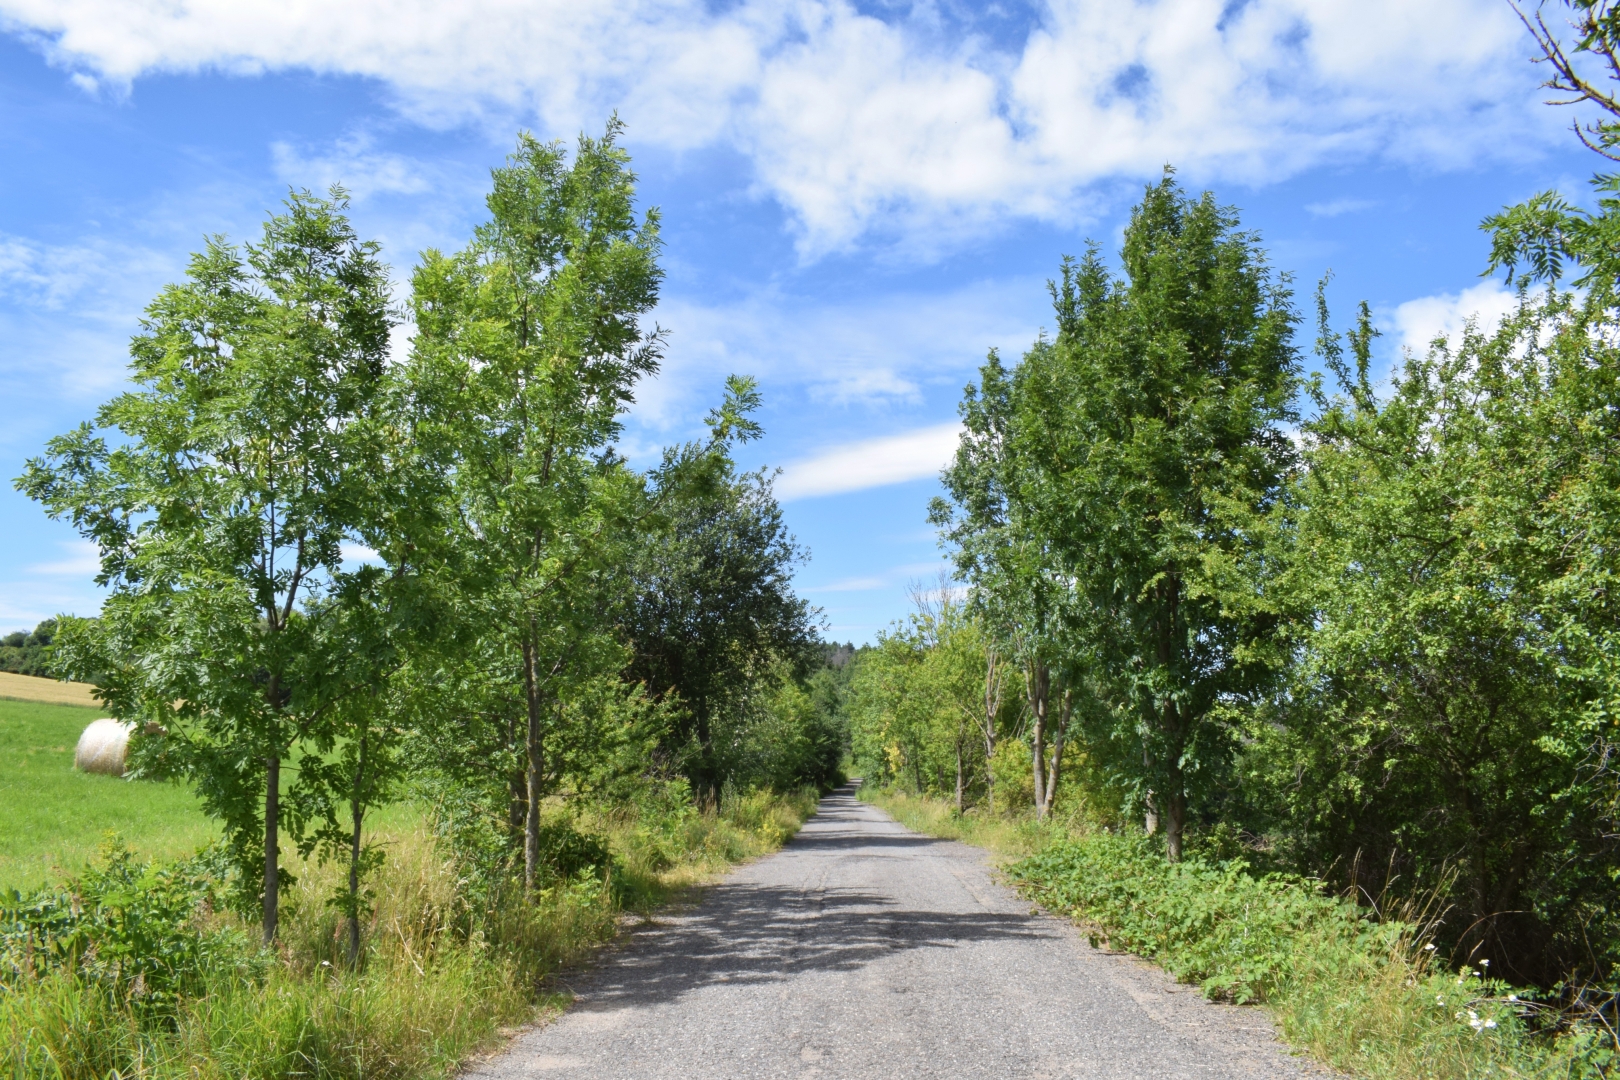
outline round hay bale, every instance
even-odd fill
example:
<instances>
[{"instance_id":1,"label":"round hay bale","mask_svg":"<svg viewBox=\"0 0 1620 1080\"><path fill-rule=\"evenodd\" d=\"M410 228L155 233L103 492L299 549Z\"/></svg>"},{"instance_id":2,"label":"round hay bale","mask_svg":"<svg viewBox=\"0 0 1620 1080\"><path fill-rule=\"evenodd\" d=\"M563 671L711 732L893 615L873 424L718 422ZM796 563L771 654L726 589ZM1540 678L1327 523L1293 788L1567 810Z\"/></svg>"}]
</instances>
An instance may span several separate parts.
<instances>
[{"instance_id":1,"label":"round hay bale","mask_svg":"<svg viewBox=\"0 0 1620 1080\"><path fill-rule=\"evenodd\" d=\"M131 723L104 717L89 724L81 736L76 747L74 765L83 772L122 776L125 770L125 761L129 738L135 726Z\"/></svg>"}]
</instances>

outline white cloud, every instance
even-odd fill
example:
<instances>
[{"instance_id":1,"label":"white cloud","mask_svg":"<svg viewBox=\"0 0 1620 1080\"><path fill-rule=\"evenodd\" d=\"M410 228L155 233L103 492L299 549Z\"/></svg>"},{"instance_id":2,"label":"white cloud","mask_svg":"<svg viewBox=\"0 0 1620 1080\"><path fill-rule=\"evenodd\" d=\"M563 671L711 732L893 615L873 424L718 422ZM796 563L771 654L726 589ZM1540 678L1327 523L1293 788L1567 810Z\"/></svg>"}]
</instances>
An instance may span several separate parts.
<instances>
[{"instance_id":1,"label":"white cloud","mask_svg":"<svg viewBox=\"0 0 1620 1080\"><path fill-rule=\"evenodd\" d=\"M374 78L391 89L404 115L439 126L480 119L504 125L533 114L552 132L594 129L616 107L637 139L678 150L723 145L749 157L758 189L791 211L806 256L846 247L873 233L945 241L1015 214L1071 223L1087 215L1093 185L1148 176L1173 161L1197 180L1273 181L1316 163L1369 157L1446 166L1525 151L1541 139L1560 138L1562 119L1540 106L1521 26L1498 0L1248 0L1161 0L1155 3L1052 0L1010 44L987 22L956 23L934 3L864 15L846 0L749 0L718 6L699 0L464 0L359 0L341 5L287 0L0 0L0 21L40 42L56 64L114 86L151 72L306 70ZM416 183L406 164L373 155L371 175L381 186Z\"/></svg>"},{"instance_id":2,"label":"white cloud","mask_svg":"<svg viewBox=\"0 0 1620 1080\"><path fill-rule=\"evenodd\" d=\"M141 311L164 279L173 275L181 262L172 254L130 244L113 242L93 234L74 243L52 245L0 233L0 335L7 362L13 371L49 374L74 399L98 398L124 378L129 338ZM7 432L0 432L0 446L7 442Z\"/></svg>"},{"instance_id":3,"label":"white cloud","mask_svg":"<svg viewBox=\"0 0 1620 1080\"><path fill-rule=\"evenodd\" d=\"M397 154L375 151L368 135L353 135L337 140L325 153L307 154L286 141L273 143L271 149L276 175L282 182L324 193L335 184L341 184L357 202L371 195L388 193L421 194L437 187L431 169L422 163Z\"/></svg>"},{"instance_id":4,"label":"white cloud","mask_svg":"<svg viewBox=\"0 0 1620 1080\"><path fill-rule=\"evenodd\" d=\"M72 541L61 545L70 554L65 559L32 565L27 568L30 573L40 575L92 578L102 570L99 549L95 544L87 541Z\"/></svg>"},{"instance_id":5,"label":"white cloud","mask_svg":"<svg viewBox=\"0 0 1620 1080\"><path fill-rule=\"evenodd\" d=\"M948 575L949 565L942 556L932 562L912 563L888 568L879 575L851 577L823 585L800 586L801 591L808 593L865 592L892 588L898 585L915 586L926 591L938 592L943 581L943 587L954 595L958 592L958 587L950 585Z\"/></svg>"},{"instance_id":6,"label":"white cloud","mask_svg":"<svg viewBox=\"0 0 1620 1080\"><path fill-rule=\"evenodd\" d=\"M1485 281L1454 294L1443 294L1411 300L1398 306L1394 312L1393 321L1400 346L1418 355L1425 355L1436 338L1445 337L1453 347L1469 318L1474 318L1480 331L1488 333L1517 308L1518 295L1494 281Z\"/></svg>"},{"instance_id":7,"label":"white cloud","mask_svg":"<svg viewBox=\"0 0 1620 1080\"><path fill-rule=\"evenodd\" d=\"M904 291L874 292L858 300L820 304L796 303L767 288L731 303L706 304L688 295L667 296L660 304L655 318L670 334L668 355L659 375L638 387L634 418L636 424L661 433L690 424L717 401L722 380L731 372L756 376L765 386L769 406L783 393L802 394L816 404L878 409L919 403L925 384L949 378L953 392L993 345L1015 354L1030 344L1050 310L1040 278L1011 278L971 283L949 292L932 294Z\"/></svg>"},{"instance_id":8,"label":"white cloud","mask_svg":"<svg viewBox=\"0 0 1620 1080\"><path fill-rule=\"evenodd\" d=\"M1313 216L1331 218L1372 208L1377 205L1374 201L1355 198L1340 198L1323 202L1307 204L1304 209Z\"/></svg>"},{"instance_id":9,"label":"white cloud","mask_svg":"<svg viewBox=\"0 0 1620 1080\"><path fill-rule=\"evenodd\" d=\"M958 444L961 428L958 422L950 422L897 435L865 440L832 448L817 455L788 464L776 484L776 493L783 501L873 488L934 476L948 463Z\"/></svg>"},{"instance_id":10,"label":"white cloud","mask_svg":"<svg viewBox=\"0 0 1620 1080\"><path fill-rule=\"evenodd\" d=\"M358 564L377 563L380 558L378 552L361 543L355 542L344 542L339 545L342 562Z\"/></svg>"},{"instance_id":11,"label":"white cloud","mask_svg":"<svg viewBox=\"0 0 1620 1080\"><path fill-rule=\"evenodd\" d=\"M803 587L801 591L815 593L872 591L886 588L891 584L888 578L877 576L868 576L843 579L826 585Z\"/></svg>"}]
</instances>

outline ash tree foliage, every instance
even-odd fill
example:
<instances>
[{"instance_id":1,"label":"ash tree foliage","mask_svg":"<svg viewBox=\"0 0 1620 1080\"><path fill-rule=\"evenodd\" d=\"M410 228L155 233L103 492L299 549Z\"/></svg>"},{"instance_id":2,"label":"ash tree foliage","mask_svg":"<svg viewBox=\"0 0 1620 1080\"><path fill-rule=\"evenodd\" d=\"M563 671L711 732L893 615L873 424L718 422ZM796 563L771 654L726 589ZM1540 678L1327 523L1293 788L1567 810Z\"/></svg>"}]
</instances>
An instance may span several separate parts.
<instances>
[{"instance_id":1,"label":"ash tree foliage","mask_svg":"<svg viewBox=\"0 0 1620 1080\"><path fill-rule=\"evenodd\" d=\"M349 964L361 964L372 877L386 856L367 833L373 810L403 796L424 798L467 862L493 898L526 893L609 858L601 842L574 832L565 819L583 805L691 807L695 793L835 784L845 744L838 702L815 689L814 614L792 591L788 575L803 553L786 532L766 474L738 474L730 449L759 433L754 382L734 376L708 420L710 438L671 450L649 474L635 471L614 448L639 379L657 371L664 335L646 324L662 278L657 210L639 211L618 121L570 149L524 135L493 179L488 219L458 253L424 252L404 305L395 306L378 247L354 233L343 192L293 192L256 243L235 246L216 238L152 304L132 347L131 388L29 463L17 486L99 545L107 597L98 618L61 618L50 643L56 673L91 680L115 715L141 722L132 751L137 776L186 780L221 823L238 904L258 911L266 943L276 937L288 845L349 871L330 903L342 917ZM390 351L390 334L407 316L415 329L408 351ZM667 607L668 589L686 590L687 608Z\"/></svg>"},{"instance_id":2,"label":"ash tree foliage","mask_svg":"<svg viewBox=\"0 0 1620 1080\"><path fill-rule=\"evenodd\" d=\"M386 475L391 439L385 364L393 315L376 245L359 240L344 217L342 192L327 200L298 193L266 224L261 242L239 248L217 239L192 260L185 283L168 287L153 303L131 349L134 388L101 408L96 421L50 441L45 457L31 460L18 485L56 517L67 518L101 549L99 583L112 587L99 619L62 619L56 647L59 670L98 679L102 698L116 714L167 730L168 750L194 777L209 812L222 819L247 889L262 893L263 933L270 940L277 927L282 827L301 834L305 790L294 776L283 791L282 768L388 660L389 635L350 633L357 611L386 603L401 574L345 567L344 544L365 540L381 522L376 477Z\"/></svg>"}]
</instances>

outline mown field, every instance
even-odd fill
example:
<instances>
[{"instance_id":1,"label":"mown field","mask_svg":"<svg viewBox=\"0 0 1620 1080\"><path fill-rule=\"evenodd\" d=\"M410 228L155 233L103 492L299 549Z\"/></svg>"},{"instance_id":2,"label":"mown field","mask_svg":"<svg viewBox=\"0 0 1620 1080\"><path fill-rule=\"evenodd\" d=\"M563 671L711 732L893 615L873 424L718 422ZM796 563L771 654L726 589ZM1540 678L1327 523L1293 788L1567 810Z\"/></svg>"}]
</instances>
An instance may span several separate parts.
<instances>
[{"instance_id":1,"label":"mown field","mask_svg":"<svg viewBox=\"0 0 1620 1080\"><path fill-rule=\"evenodd\" d=\"M203 816L193 792L178 784L141 782L79 772L72 768L75 744L86 725L107 713L99 708L0 698L0 889L31 889L81 870L109 834L117 834L143 857L169 859L189 854L218 835L218 827Z\"/></svg>"},{"instance_id":2,"label":"mown field","mask_svg":"<svg viewBox=\"0 0 1620 1080\"><path fill-rule=\"evenodd\" d=\"M107 714L103 708L0 697L0 889L31 890L79 874L111 836L122 840L140 859L167 862L193 854L219 836L218 824L204 816L191 788L177 783L140 781L79 772L72 767L75 745L86 724ZM411 834L423 823L420 805L407 802L377 809L367 818L374 830L397 835ZM13 676L13 683L0 684L0 692L53 693L72 699L76 685L28 679L40 686L13 685L21 676ZM289 767L283 781L290 783L295 771Z\"/></svg>"}]
</instances>

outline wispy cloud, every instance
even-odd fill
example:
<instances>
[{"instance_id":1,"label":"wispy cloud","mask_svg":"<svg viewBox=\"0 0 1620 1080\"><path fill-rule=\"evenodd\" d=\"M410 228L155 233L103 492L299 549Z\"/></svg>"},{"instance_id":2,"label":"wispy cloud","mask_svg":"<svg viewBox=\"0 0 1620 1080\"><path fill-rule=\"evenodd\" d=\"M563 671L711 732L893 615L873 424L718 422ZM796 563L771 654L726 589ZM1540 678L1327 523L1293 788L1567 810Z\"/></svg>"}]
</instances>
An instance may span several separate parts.
<instances>
[{"instance_id":1,"label":"wispy cloud","mask_svg":"<svg viewBox=\"0 0 1620 1080\"><path fill-rule=\"evenodd\" d=\"M272 143L271 149L276 175L282 182L324 192L340 183L358 201L377 194L419 194L432 190L437 186L433 168L422 162L398 154L376 150L369 135L355 134L338 140L323 150L311 151L283 141Z\"/></svg>"},{"instance_id":2,"label":"wispy cloud","mask_svg":"<svg viewBox=\"0 0 1620 1080\"><path fill-rule=\"evenodd\" d=\"M69 554L67 558L32 565L27 568L30 573L38 575L75 577L91 579L101 570L100 552L95 544L87 541L73 541L61 545Z\"/></svg>"},{"instance_id":3,"label":"wispy cloud","mask_svg":"<svg viewBox=\"0 0 1620 1080\"><path fill-rule=\"evenodd\" d=\"M879 575L857 576L838 580L827 584L799 586L800 590L807 593L867 592L920 583L927 589L938 589L937 579L941 572L950 569L942 557L934 562L904 564L890 568ZM955 590L955 586L946 585L948 590Z\"/></svg>"},{"instance_id":4,"label":"wispy cloud","mask_svg":"<svg viewBox=\"0 0 1620 1080\"><path fill-rule=\"evenodd\" d=\"M888 587L891 583L887 578L876 576L847 578L823 585L802 586L801 591L812 593L825 593L871 591Z\"/></svg>"},{"instance_id":5,"label":"wispy cloud","mask_svg":"<svg viewBox=\"0 0 1620 1080\"><path fill-rule=\"evenodd\" d=\"M158 5L120 0L0 0L0 17L86 84L119 85L153 72L300 70L374 78L390 89L402 114L429 125L538 117L554 133L595 127L616 107L639 140L679 150L722 146L747 158L756 188L788 209L806 257L847 248L872 235L938 242L978 233L1011 215L1070 223L1087 213L1093 185L1153 175L1168 160L1203 179L1276 180L1326 160L1415 160L1443 166L1522 153L1556 134L1561 123L1539 106L1535 73L1523 60L1522 29L1505 5L1486 0L1379 0L1331 5L1301 0L1167 0L1151 5L1062 0L1032 8L1020 34L991 33L991 16L954 5L881 5L871 13L843 0L608 0L587 5L559 0L360 0L336 6L266 0ZM373 177L381 186L416 183L403 163L377 158Z\"/></svg>"},{"instance_id":6,"label":"wispy cloud","mask_svg":"<svg viewBox=\"0 0 1620 1080\"><path fill-rule=\"evenodd\" d=\"M860 441L829 449L817 455L788 464L776 485L777 495L784 500L829 495L891 485L936 475L948 463L958 444L961 428L958 422L950 422L896 435Z\"/></svg>"},{"instance_id":7,"label":"wispy cloud","mask_svg":"<svg viewBox=\"0 0 1620 1080\"><path fill-rule=\"evenodd\" d=\"M916 405L926 384L948 378L954 390L994 345L1012 351L1027 347L1050 312L1040 278L1010 278L975 282L943 292L884 291L837 303L797 303L767 288L730 303L706 303L688 294L670 296L660 303L656 320L669 331L669 353L660 375L637 388L635 423L660 434L688 422L713 404L725 375L735 372L758 376L768 388L768 405L785 390L817 404L871 410Z\"/></svg>"},{"instance_id":8,"label":"wispy cloud","mask_svg":"<svg viewBox=\"0 0 1620 1080\"><path fill-rule=\"evenodd\" d=\"M1308 204L1303 208L1312 216L1330 218L1373 208L1378 204L1372 200L1353 198L1341 198Z\"/></svg>"}]
</instances>

